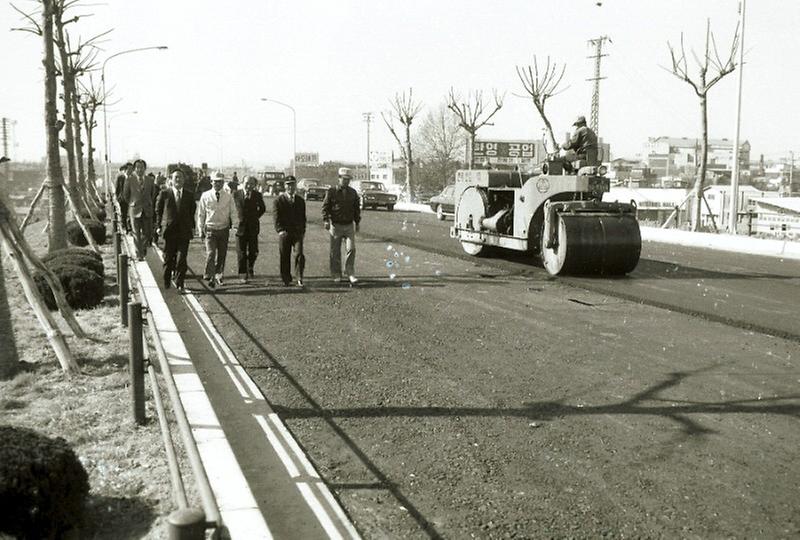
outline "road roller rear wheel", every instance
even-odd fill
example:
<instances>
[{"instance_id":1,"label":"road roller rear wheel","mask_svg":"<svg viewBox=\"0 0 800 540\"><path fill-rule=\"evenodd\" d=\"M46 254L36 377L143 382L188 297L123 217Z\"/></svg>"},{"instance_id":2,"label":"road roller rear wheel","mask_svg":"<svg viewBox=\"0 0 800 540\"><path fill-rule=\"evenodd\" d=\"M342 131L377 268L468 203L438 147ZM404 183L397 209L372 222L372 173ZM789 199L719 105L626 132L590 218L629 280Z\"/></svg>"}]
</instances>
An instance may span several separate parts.
<instances>
[{"instance_id":1,"label":"road roller rear wheel","mask_svg":"<svg viewBox=\"0 0 800 540\"><path fill-rule=\"evenodd\" d=\"M482 254L486 248L486 246L482 244L479 244L463 241L461 243L463 251L472 256L478 256Z\"/></svg>"},{"instance_id":2,"label":"road roller rear wheel","mask_svg":"<svg viewBox=\"0 0 800 540\"><path fill-rule=\"evenodd\" d=\"M546 248L547 238L543 237L541 250L543 265L550 275L623 275L629 273L638 265L641 249L641 238L638 222L633 214L623 214L563 213L556 216L557 246L553 248Z\"/></svg>"}]
</instances>

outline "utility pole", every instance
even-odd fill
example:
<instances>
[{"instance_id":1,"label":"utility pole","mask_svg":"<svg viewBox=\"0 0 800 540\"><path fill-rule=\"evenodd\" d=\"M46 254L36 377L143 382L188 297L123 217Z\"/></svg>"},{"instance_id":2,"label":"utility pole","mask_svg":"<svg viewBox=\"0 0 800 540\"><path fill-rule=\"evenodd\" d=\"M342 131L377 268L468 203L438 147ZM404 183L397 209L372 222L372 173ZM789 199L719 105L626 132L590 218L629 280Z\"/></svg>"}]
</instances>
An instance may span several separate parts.
<instances>
[{"instance_id":1,"label":"utility pole","mask_svg":"<svg viewBox=\"0 0 800 540\"><path fill-rule=\"evenodd\" d=\"M372 119L372 112L366 112L361 114L367 126L367 148L366 171L366 175L368 182L371 178L370 163L370 126Z\"/></svg>"},{"instance_id":2,"label":"utility pole","mask_svg":"<svg viewBox=\"0 0 800 540\"><path fill-rule=\"evenodd\" d=\"M595 55L586 58L595 59L594 77L585 80L594 82L594 87L591 106L590 126L599 139L599 102L600 80L607 78L601 76L601 58L608 55L602 53L602 48L605 41L612 42L608 36L602 36L598 38L589 40L587 43L595 48Z\"/></svg>"},{"instance_id":3,"label":"utility pole","mask_svg":"<svg viewBox=\"0 0 800 540\"><path fill-rule=\"evenodd\" d=\"M743 59L745 44L745 14L746 0L741 0L739 6L739 15L740 19L739 24L741 31L739 47L738 80L738 90L734 145L733 166L731 181L731 205L729 219L729 234L737 234L738 208L738 194L740 167L739 160L742 92L743 70Z\"/></svg>"},{"instance_id":4,"label":"utility pole","mask_svg":"<svg viewBox=\"0 0 800 540\"><path fill-rule=\"evenodd\" d=\"M0 128L0 138L2 138L2 143L3 151L2 156L8 158L9 156L10 126L12 122L10 118L2 117L2 125ZM6 181L10 181L9 172L9 162L5 161L3 164L3 170Z\"/></svg>"}]
</instances>

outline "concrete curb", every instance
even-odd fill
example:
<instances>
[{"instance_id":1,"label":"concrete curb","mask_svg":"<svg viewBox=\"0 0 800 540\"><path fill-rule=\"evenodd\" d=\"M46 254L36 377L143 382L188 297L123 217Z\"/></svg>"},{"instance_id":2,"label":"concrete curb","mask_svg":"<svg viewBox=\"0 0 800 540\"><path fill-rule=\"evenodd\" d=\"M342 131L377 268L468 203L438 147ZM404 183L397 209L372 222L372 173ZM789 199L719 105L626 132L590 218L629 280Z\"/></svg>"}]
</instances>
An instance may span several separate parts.
<instances>
[{"instance_id":1,"label":"concrete curb","mask_svg":"<svg viewBox=\"0 0 800 540\"><path fill-rule=\"evenodd\" d=\"M737 235L696 232L672 229L665 229L650 227L640 227L643 242L644 241L673 244L687 246L774 257L787 259L800 260L800 242L781 240L763 239Z\"/></svg>"}]
</instances>

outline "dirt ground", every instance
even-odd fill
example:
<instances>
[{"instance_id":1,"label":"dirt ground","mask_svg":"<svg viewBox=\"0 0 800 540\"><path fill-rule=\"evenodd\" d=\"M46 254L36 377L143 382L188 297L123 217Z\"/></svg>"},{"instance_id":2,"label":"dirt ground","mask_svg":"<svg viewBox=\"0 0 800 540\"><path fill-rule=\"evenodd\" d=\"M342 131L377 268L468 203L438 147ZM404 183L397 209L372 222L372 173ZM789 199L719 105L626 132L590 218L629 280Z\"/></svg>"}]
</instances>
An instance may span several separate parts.
<instances>
[{"instance_id":1,"label":"dirt ground","mask_svg":"<svg viewBox=\"0 0 800 540\"><path fill-rule=\"evenodd\" d=\"M1 285L8 295L15 342L22 369L14 378L0 382L0 420L3 424L26 427L48 436L65 438L75 451L89 475L90 489L87 510L87 522L79 534L80 538L115 539L132 538L167 539L166 516L174 510L166 458L148 381L146 385L146 403L147 425L138 427L133 422L128 373L128 334L119 321L119 303L115 294L112 246L104 246L104 261L106 269L106 296L101 307L75 312L80 324L92 336L93 340L79 340L71 336L63 324L62 330L68 335L68 342L83 372L82 376L67 378L60 369L58 362L25 299L10 260L3 255L4 281ZM31 230L29 240L38 252L46 253L45 239ZM196 493L190 480L187 484L190 499L196 502ZM175 438L179 453L183 456L180 440ZM176 425L172 422L172 433L177 434Z\"/></svg>"},{"instance_id":2,"label":"dirt ground","mask_svg":"<svg viewBox=\"0 0 800 540\"><path fill-rule=\"evenodd\" d=\"M800 474L794 464L800 442L797 343L565 285L540 273L523 273L363 237L358 242L357 271L363 282L355 288L331 283L327 275L327 239L320 227L311 227L306 240L306 290L279 286L275 237L265 225L256 284L227 286L215 294L197 293L229 344L304 448L365 538L718 537L779 538L800 536ZM189 260L193 269L201 268L202 254L199 244Z\"/></svg>"}]
</instances>

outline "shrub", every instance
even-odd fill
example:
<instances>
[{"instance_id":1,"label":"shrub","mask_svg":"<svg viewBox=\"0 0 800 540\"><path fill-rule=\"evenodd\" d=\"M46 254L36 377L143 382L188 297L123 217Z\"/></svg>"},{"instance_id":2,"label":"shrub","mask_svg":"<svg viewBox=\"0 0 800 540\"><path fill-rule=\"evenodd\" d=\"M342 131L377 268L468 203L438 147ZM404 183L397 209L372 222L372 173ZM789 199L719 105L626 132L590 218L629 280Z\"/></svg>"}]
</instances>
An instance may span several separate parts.
<instances>
[{"instance_id":1,"label":"shrub","mask_svg":"<svg viewBox=\"0 0 800 540\"><path fill-rule=\"evenodd\" d=\"M89 256L83 255L69 254L71 255L64 255L51 259L51 263L60 265L69 264L85 268L92 271L102 278L104 275L104 266L103 262Z\"/></svg>"},{"instance_id":2,"label":"shrub","mask_svg":"<svg viewBox=\"0 0 800 540\"><path fill-rule=\"evenodd\" d=\"M97 211L95 216L95 212L90 212L85 210L80 212L82 218L90 220L94 220L105 221L107 215L105 209L101 208Z\"/></svg>"},{"instance_id":3,"label":"shrub","mask_svg":"<svg viewBox=\"0 0 800 540\"><path fill-rule=\"evenodd\" d=\"M66 224L66 233L69 241L72 245L79 246L85 246L89 244L85 237L81 228L77 221L73 220ZM95 220L88 220L84 222L96 243L101 245L105 243L106 237L106 230L104 224Z\"/></svg>"},{"instance_id":4,"label":"shrub","mask_svg":"<svg viewBox=\"0 0 800 540\"><path fill-rule=\"evenodd\" d=\"M64 290L67 302L74 309L86 309L95 307L102 302L104 295L104 284L103 277L91 270L71 263L65 260L55 259L45 263L59 280ZM34 277L37 287L42 295L47 306L51 311L57 308L54 296L43 275L37 272Z\"/></svg>"},{"instance_id":5,"label":"shrub","mask_svg":"<svg viewBox=\"0 0 800 540\"><path fill-rule=\"evenodd\" d=\"M61 538L72 529L79 527L83 520L84 507L89 490L88 476L83 466L66 441L61 438L49 438L28 429L0 425L0 508L4 509L0 515L0 531L21 538Z\"/></svg>"},{"instance_id":6,"label":"shrub","mask_svg":"<svg viewBox=\"0 0 800 540\"><path fill-rule=\"evenodd\" d=\"M56 250L46 255L42 258L42 261L46 261L64 255L70 254L87 255L92 257L98 260L98 261L102 261L102 255L90 249L86 249L79 247L68 247L62 249Z\"/></svg>"}]
</instances>

